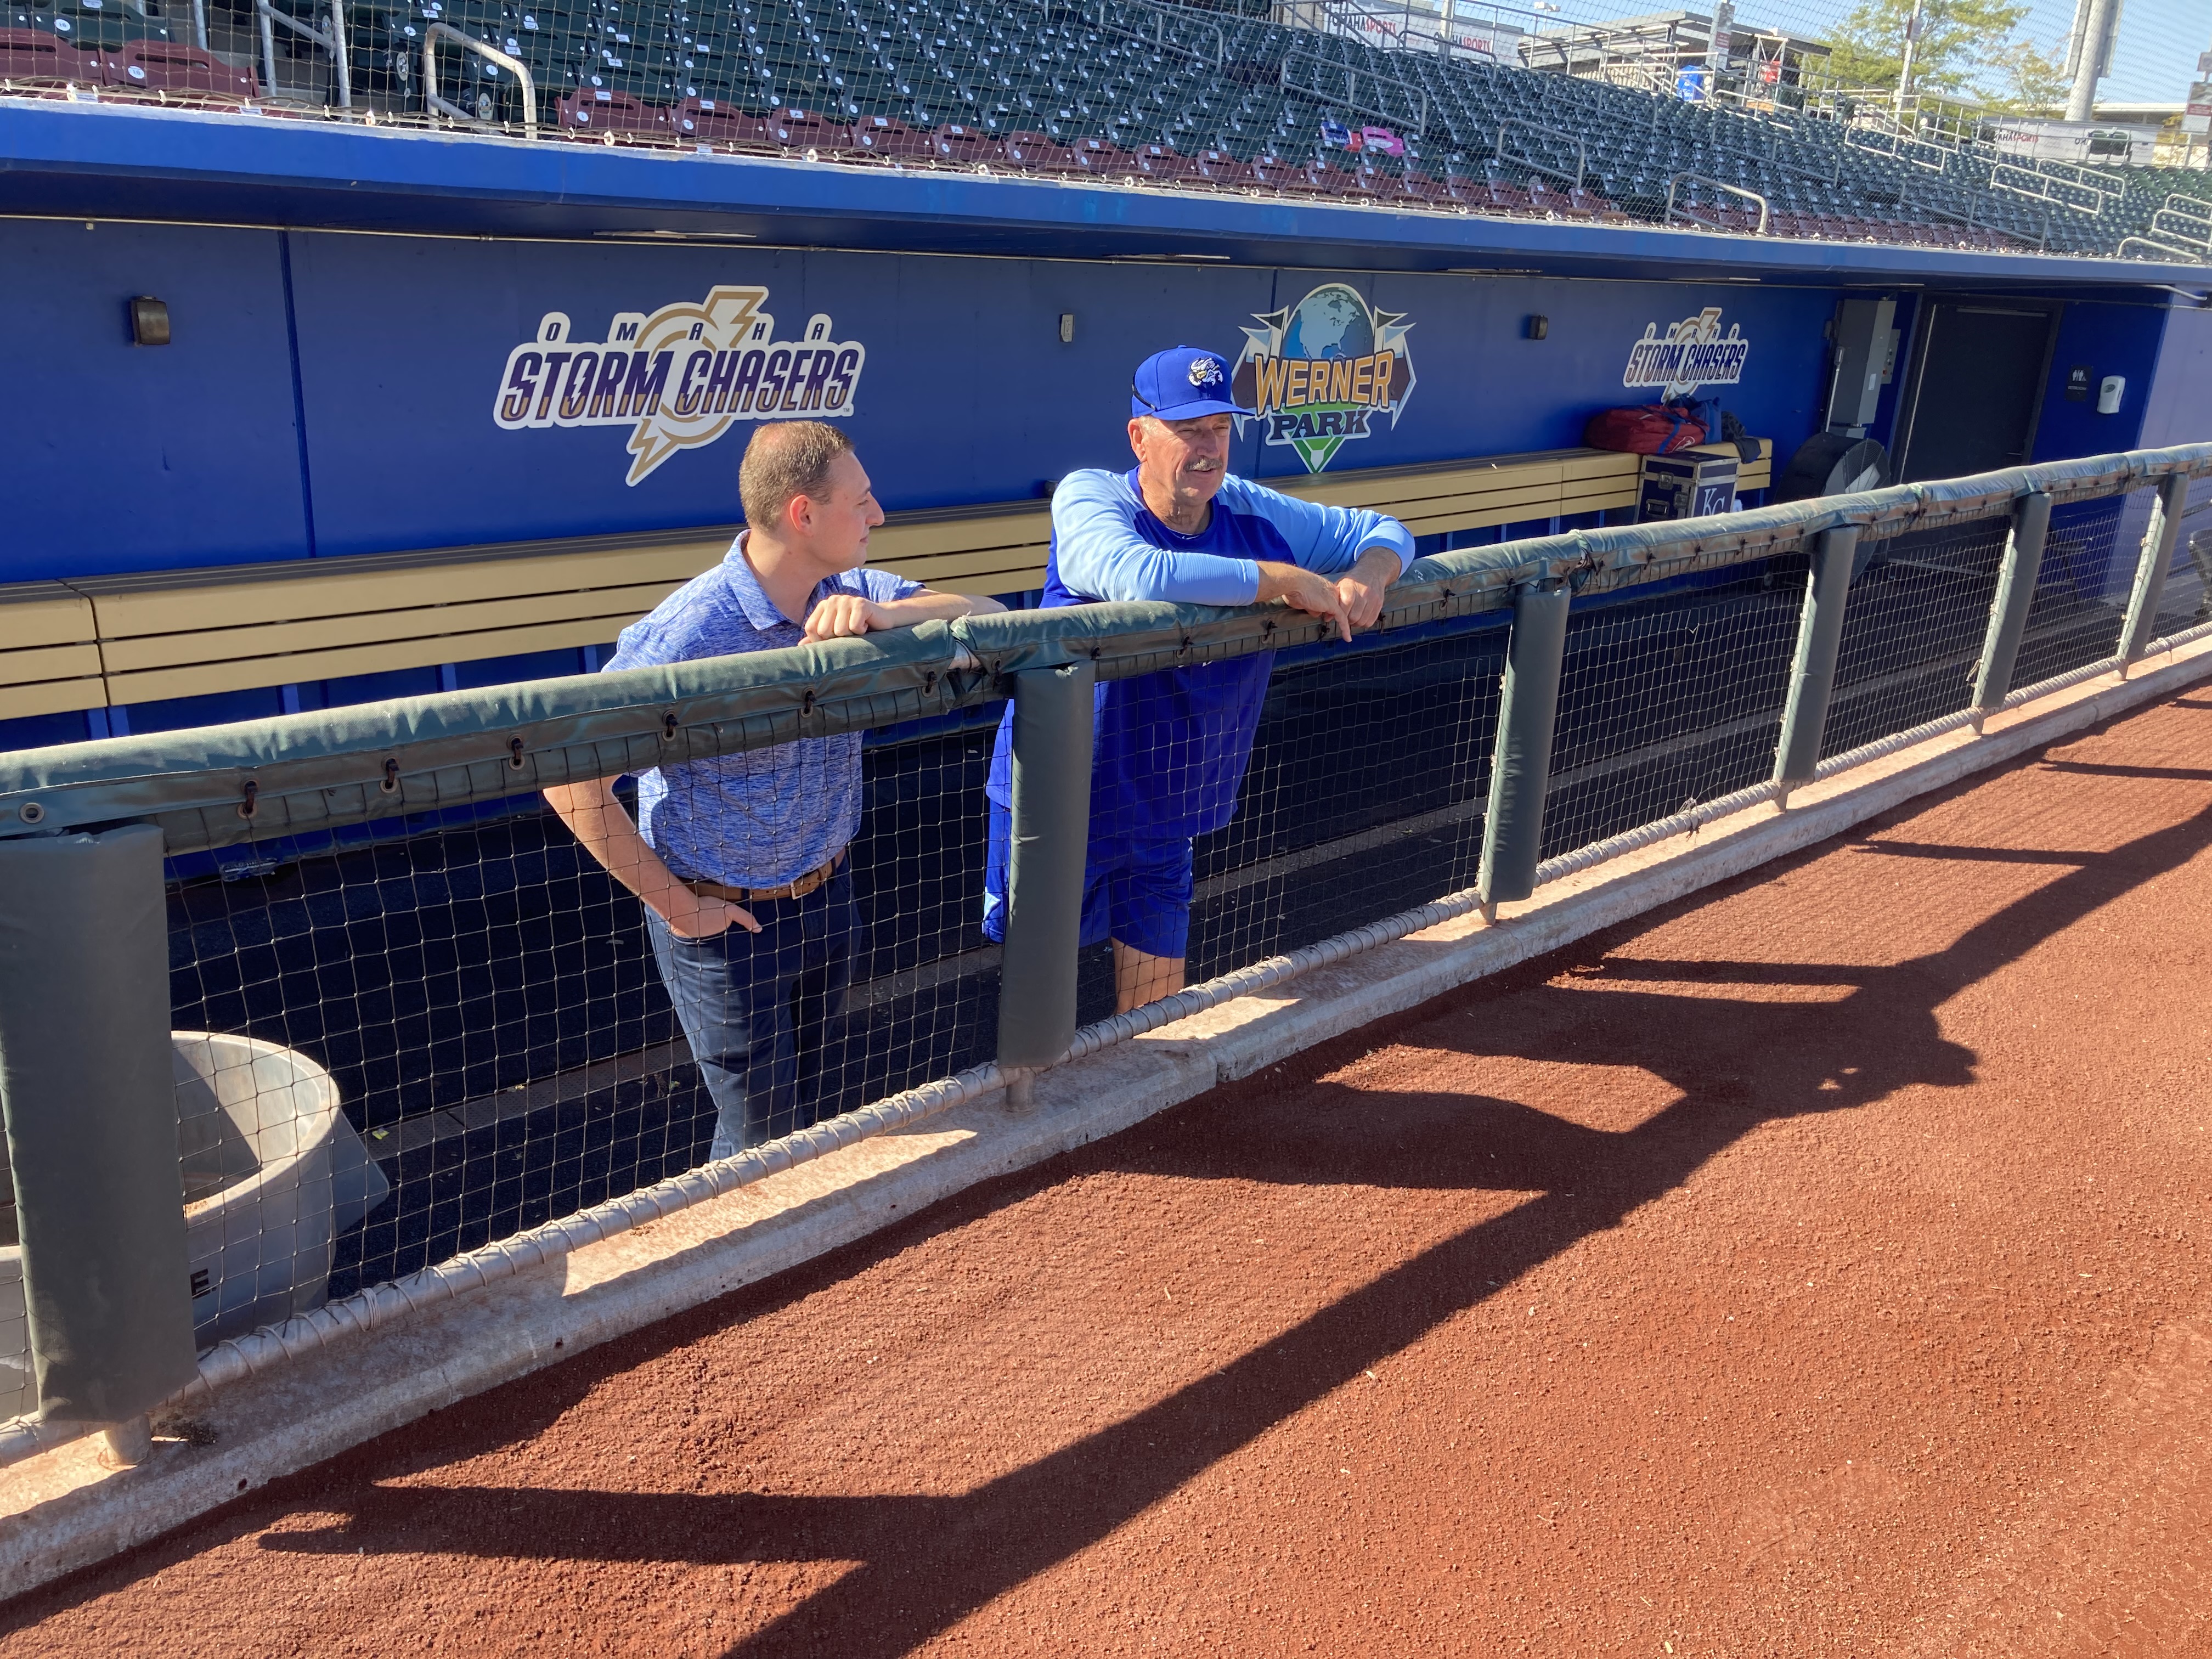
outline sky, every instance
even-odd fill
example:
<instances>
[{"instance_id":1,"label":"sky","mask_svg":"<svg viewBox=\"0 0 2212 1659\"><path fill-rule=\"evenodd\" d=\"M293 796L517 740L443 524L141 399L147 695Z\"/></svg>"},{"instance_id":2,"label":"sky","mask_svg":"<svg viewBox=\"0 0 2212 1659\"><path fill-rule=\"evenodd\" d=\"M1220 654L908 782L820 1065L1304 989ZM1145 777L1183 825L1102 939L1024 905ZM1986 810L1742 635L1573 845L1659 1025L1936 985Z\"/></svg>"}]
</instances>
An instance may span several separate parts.
<instances>
[{"instance_id":1,"label":"sky","mask_svg":"<svg viewBox=\"0 0 2212 1659\"><path fill-rule=\"evenodd\" d=\"M2212 0L2125 0L2112 72L2098 88L2100 102L2180 102L2194 78L2198 55L2212 48ZM1817 40L1851 9L1852 0L1736 0L1738 19L1741 24L1782 27ZM1563 0L1536 8L1563 21L1593 21L1660 9L1672 3L1703 12L1711 0ZM2074 0L2035 0L2020 31L2043 47L2063 49L2073 22ZM1529 9L1530 0L1504 0L1504 17L1510 21ZM1463 0L1462 9L1472 15L1481 9L1478 1Z\"/></svg>"},{"instance_id":2,"label":"sky","mask_svg":"<svg viewBox=\"0 0 2212 1659\"><path fill-rule=\"evenodd\" d=\"M2212 0L2125 0L2111 74L2099 87L2100 102L2179 102L2195 77L2197 56L2212 47ZM1803 28L1814 35L1850 10L1849 0L1737 0L1739 18L1745 22L1772 21ZM2045 48L2063 48L2072 25L2074 9L2071 0L2036 0L2020 32Z\"/></svg>"}]
</instances>

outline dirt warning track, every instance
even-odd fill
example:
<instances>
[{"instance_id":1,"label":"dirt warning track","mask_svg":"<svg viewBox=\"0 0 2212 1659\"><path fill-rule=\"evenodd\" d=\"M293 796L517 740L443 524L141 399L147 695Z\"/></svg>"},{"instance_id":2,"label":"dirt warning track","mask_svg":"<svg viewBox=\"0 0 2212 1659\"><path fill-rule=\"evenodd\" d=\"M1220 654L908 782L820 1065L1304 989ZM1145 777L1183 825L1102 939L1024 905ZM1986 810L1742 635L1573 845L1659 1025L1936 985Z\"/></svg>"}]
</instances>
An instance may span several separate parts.
<instances>
[{"instance_id":1,"label":"dirt warning track","mask_svg":"<svg viewBox=\"0 0 2212 1659\"><path fill-rule=\"evenodd\" d=\"M2212 1656L2212 695L2157 706L1800 856L1218 1091L1084 1152L974 1191L808 1267L436 1415L259 1492L161 1541L0 1608L0 1654L978 1655L1047 1653Z\"/></svg>"}]
</instances>

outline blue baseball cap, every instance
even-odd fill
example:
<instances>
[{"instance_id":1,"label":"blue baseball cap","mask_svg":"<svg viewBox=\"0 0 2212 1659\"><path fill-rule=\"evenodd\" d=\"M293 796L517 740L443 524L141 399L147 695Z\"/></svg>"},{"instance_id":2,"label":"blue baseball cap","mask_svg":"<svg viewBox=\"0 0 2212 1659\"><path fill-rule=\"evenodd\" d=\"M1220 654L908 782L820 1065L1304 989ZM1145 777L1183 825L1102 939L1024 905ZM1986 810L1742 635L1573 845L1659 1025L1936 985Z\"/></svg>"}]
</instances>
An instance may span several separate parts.
<instances>
[{"instance_id":1,"label":"blue baseball cap","mask_svg":"<svg viewBox=\"0 0 2212 1659\"><path fill-rule=\"evenodd\" d=\"M1198 348L1181 346L1153 354L1139 366L1133 379L1132 417L1149 416L1165 421L1185 420L1213 414L1250 415L1254 412L1231 402L1229 363L1218 354Z\"/></svg>"}]
</instances>

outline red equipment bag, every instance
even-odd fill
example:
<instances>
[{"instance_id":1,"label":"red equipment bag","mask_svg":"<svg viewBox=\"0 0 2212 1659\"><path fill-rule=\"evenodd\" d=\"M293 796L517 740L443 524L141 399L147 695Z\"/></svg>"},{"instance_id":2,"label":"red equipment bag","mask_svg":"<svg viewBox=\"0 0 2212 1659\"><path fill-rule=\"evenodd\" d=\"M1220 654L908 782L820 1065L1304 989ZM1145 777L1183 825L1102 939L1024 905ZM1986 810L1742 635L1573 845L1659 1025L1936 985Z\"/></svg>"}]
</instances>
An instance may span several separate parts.
<instances>
[{"instance_id":1,"label":"red equipment bag","mask_svg":"<svg viewBox=\"0 0 2212 1659\"><path fill-rule=\"evenodd\" d=\"M1666 454L1704 442L1707 428L1686 410L1663 404L1603 410L1590 420L1584 432L1584 443L1590 447L1645 454Z\"/></svg>"}]
</instances>

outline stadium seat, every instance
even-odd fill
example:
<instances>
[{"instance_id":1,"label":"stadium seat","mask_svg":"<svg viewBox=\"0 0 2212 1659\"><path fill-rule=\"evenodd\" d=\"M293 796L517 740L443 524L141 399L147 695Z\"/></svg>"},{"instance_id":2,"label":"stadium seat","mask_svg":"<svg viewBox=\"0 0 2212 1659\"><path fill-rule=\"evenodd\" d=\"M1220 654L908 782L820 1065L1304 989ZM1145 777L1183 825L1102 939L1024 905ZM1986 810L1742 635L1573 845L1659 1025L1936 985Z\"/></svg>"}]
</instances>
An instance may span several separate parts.
<instances>
[{"instance_id":1,"label":"stadium seat","mask_svg":"<svg viewBox=\"0 0 2212 1659\"><path fill-rule=\"evenodd\" d=\"M202 94L252 101L262 94L259 81L252 70L238 68L197 47L167 40L141 40L100 50L97 56L102 81L112 86Z\"/></svg>"},{"instance_id":2,"label":"stadium seat","mask_svg":"<svg viewBox=\"0 0 2212 1659\"><path fill-rule=\"evenodd\" d=\"M677 110L647 104L630 94L597 88L572 94L561 99L557 106L559 125L567 130L668 137L678 134Z\"/></svg>"},{"instance_id":3,"label":"stadium seat","mask_svg":"<svg viewBox=\"0 0 2212 1659\"><path fill-rule=\"evenodd\" d=\"M23 27L0 28L0 76L11 81L88 82L101 79L96 59L88 61L75 45L48 30Z\"/></svg>"},{"instance_id":4,"label":"stadium seat","mask_svg":"<svg viewBox=\"0 0 2212 1659\"><path fill-rule=\"evenodd\" d=\"M682 137L705 143L734 143L763 144L770 142L766 121L761 117L744 112L714 99L694 97L686 98L673 112L675 131Z\"/></svg>"}]
</instances>

